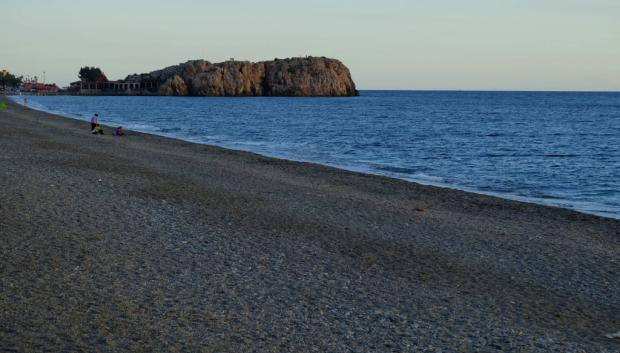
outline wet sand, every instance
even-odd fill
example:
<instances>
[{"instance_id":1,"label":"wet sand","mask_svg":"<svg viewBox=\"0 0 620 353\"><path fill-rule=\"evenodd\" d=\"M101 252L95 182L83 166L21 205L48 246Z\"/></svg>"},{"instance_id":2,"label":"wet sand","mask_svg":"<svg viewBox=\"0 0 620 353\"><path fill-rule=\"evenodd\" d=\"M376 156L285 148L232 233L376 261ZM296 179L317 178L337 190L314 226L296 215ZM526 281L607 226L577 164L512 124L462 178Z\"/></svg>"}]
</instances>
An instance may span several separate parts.
<instances>
[{"instance_id":1,"label":"wet sand","mask_svg":"<svg viewBox=\"0 0 620 353\"><path fill-rule=\"evenodd\" d=\"M580 213L309 164L268 158L253 154L133 132L124 137L90 135L88 123L47 114L10 103L0 115L0 351L14 352L121 352L553 352L620 352L620 341L604 335L620 331L620 221Z\"/></svg>"}]
</instances>

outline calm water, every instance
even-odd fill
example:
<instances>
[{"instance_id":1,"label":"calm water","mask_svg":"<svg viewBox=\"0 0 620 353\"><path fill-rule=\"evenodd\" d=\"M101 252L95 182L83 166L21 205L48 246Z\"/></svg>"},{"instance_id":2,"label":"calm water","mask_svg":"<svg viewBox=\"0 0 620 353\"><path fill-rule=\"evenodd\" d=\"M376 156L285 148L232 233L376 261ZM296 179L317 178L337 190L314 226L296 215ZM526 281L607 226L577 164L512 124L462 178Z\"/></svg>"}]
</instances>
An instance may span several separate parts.
<instances>
[{"instance_id":1,"label":"calm water","mask_svg":"<svg viewBox=\"0 0 620 353\"><path fill-rule=\"evenodd\" d=\"M93 113L100 112L102 123L123 126L130 129L291 159L309 161L415 181L496 195L508 198L564 207L620 219L620 93L494 92L423 92L363 91L361 97L345 98L283 98L79 97L30 97L30 105L36 108L87 121Z\"/></svg>"}]
</instances>

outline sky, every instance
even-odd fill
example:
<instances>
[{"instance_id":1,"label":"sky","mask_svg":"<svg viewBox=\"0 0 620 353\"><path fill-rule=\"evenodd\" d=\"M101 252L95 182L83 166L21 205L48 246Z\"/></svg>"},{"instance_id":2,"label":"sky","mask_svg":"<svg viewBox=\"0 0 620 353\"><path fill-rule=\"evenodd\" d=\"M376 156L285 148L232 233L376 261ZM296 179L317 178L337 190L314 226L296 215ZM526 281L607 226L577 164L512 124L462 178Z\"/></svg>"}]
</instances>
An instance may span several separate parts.
<instances>
[{"instance_id":1,"label":"sky","mask_svg":"<svg viewBox=\"0 0 620 353\"><path fill-rule=\"evenodd\" d=\"M168 1L152 0L1 0L0 8L0 68L22 75L36 76L63 86L76 79L80 66L99 66L111 80L124 78L127 74L147 72L201 57L214 63L230 59L257 61L297 56L325 56L340 59L351 71L354 80L360 89L467 90L531 90L620 91L620 0L320 0L306 1L264 0L260 1L238 0L215 1L181 0Z\"/></svg>"}]
</instances>

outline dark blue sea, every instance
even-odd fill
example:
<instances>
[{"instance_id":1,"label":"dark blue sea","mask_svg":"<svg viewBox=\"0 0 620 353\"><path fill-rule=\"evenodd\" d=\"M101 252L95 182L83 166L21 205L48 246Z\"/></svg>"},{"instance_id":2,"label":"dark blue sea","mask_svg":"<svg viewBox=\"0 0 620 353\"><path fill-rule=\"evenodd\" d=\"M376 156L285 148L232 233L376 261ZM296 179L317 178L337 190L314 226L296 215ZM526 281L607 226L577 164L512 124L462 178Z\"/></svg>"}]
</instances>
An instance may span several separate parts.
<instances>
[{"instance_id":1,"label":"dark blue sea","mask_svg":"<svg viewBox=\"0 0 620 353\"><path fill-rule=\"evenodd\" d=\"M298 98L268 97L246 98L186 97L78 97L72 96L30 97L30 105L35 108L82 120L89 120L93 113L99 112L102 123L139 131L295 160L307 161L429 184L466 190L519 200L574 209L589 213L620 219L620 93L417 91L362 91L360 97L342 98ZM23 97L13 97L20 103Z\"/></svg>"}]
</instances>

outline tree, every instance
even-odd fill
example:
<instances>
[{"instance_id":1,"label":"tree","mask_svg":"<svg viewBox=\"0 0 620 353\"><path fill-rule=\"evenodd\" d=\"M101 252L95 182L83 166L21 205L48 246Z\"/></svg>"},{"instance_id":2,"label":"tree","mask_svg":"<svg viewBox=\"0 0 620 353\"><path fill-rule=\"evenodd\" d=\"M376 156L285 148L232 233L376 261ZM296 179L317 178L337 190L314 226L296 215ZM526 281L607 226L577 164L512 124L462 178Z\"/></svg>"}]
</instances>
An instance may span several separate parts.
<instances>
[{"instance_id":1,"label":"tree","mask_svg":"<svg viewBox=\"0 0 620 353\"><path fill-rule=\"evenodd\" d=\"M85 67L81 67L79 73L79 78L84 81L92 82L103 81L108 81L107 77L105 75L100 68L96 67L92 67L86 66Z\"/></svg>"},{"instance_id":2,"label":"tree","mask_svg":"<svg viewBox=\"0 0 620 353\"><path fill-rule=\"evenodd\" d=\"M8 72L3 70L4 71L0 71L0 84L3 88L10 87L16 87L20 86L23 80L22 76L17 77L13 75Z\"/></svg>"}]
</instances>

